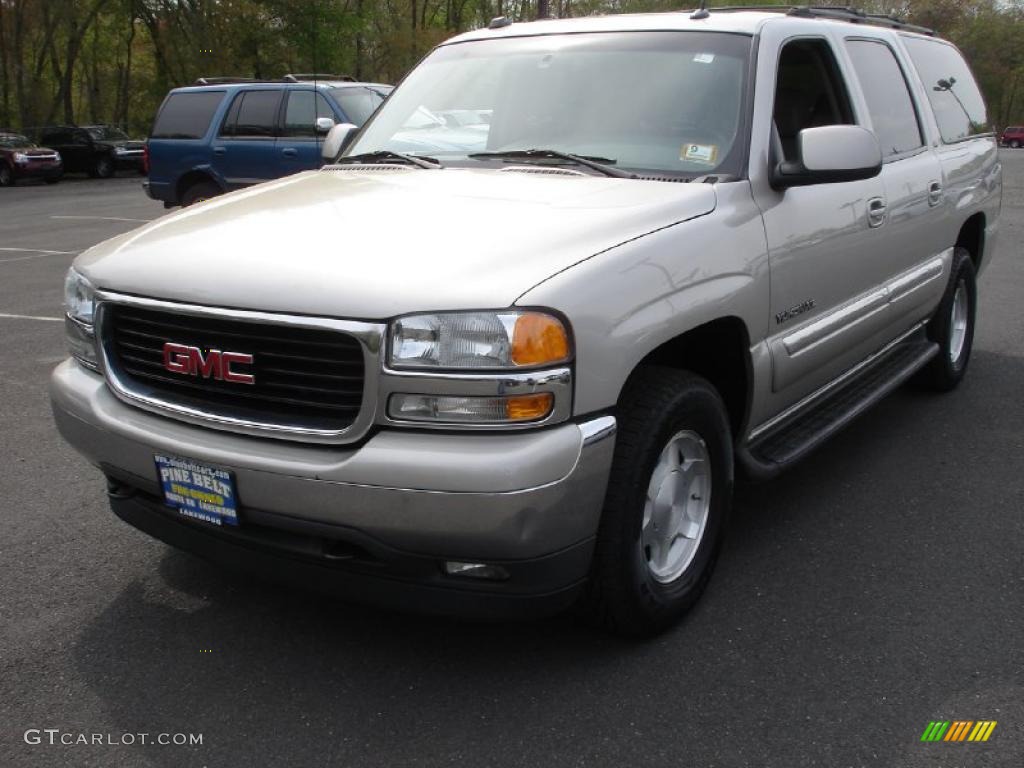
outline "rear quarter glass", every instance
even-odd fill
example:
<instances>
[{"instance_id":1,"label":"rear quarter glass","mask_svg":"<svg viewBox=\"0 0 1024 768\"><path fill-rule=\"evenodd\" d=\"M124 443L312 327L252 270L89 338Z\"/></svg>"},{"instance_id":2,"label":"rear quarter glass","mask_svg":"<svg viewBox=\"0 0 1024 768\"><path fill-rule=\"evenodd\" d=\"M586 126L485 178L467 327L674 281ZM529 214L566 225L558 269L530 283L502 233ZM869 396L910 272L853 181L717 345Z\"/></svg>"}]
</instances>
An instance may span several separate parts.
<instances>
[{"instance_id":1,"label":"rear quarter glass","mask_svg":"<svg viewBox=\"0 0 1024 768\"><path fill-rule=\"evenodd\" d=\"M204 136L217 109L225 95L225 91L185 92L172 92L166 99L157 116L150 137L158 139L198 139Z\"/></svg>"},{"instance_id":2,"label":"rear quarter glass","mask_svg":"<svg viewBox=\"0 0 1024 768\"><path fill-rule=\"evenodd\" d=\"M939 40L908 36L904 36L904 42L914 65L922 81L937 122L943 141L949 143L991 132L985 102L971 70L961 54L953 45Z\"/></svg>"}]
</instances>

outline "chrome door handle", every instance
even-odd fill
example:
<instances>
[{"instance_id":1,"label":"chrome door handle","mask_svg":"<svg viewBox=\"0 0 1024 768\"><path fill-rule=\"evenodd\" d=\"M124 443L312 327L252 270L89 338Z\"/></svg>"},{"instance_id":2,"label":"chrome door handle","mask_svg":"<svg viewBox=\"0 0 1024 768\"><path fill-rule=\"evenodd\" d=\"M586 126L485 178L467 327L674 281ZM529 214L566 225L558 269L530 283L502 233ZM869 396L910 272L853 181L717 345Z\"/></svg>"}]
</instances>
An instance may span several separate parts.
<instances>
[{"instance_id":1,"label":"chrome door handle","mask_svg":"<svg viewBox=\"0 0 1024 768\"><path fill-rule=\"evenodd\" d=\"M934 181L929 184L928 191L928 196L929 204L932 208L938 205L943 201L943 191L941 183L937 181Z\"/></svg>"},{"instance_id":2,"label":"chrome door handle","mask_svg":"<svg viewBox=\"0 0 1024 768\"><path fill-rule=\"evenodd\" d=\"M887 208L884 198L874 198L868 201L868 215L869 227L874 228L880 227L885 223Z\"/></svg>"},{"instance_id":3,"label":"chrome door handle","mask_svg":"<svg viewBox=\"0 0 1024 768\"><path fill-rule=\"evenodd\" d=\"M282 150L282 155L286 157L293 157L297 156L297 150L293 148L286 148Z\"/></svg>"},{"instance_id":4,"label":"chrome door handle","mask_svg":"<svg viewBox=\"0 0 1024 768\"><path fill-rule=\"evenodd\" d=\"M215 155L221 156L226 154L226 148L224 147L215 147L213 151Z\"/></svg>"}]
</instances>

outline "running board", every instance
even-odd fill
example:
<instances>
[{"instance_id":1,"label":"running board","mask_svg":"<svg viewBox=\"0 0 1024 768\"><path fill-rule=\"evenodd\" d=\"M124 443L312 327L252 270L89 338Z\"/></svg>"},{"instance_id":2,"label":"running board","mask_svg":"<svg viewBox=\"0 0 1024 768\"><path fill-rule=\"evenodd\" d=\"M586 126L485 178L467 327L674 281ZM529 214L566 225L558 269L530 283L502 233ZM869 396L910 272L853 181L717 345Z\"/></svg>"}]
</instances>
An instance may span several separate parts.
<instances>
[{"instance_id":1,"label":"running board","mask_svg":"<svg viewBox=\"0 0 1024 768\"><path fill-rule=\"evenodd\" d=\"M916 338L897 344L863 371L815 404L772 427L768 432L757 435L753 441L737 449L738 464L752 480L768 480L800 460L898 387L928 363L940 351L937 343Z\"/></svg>"}]
</instances>

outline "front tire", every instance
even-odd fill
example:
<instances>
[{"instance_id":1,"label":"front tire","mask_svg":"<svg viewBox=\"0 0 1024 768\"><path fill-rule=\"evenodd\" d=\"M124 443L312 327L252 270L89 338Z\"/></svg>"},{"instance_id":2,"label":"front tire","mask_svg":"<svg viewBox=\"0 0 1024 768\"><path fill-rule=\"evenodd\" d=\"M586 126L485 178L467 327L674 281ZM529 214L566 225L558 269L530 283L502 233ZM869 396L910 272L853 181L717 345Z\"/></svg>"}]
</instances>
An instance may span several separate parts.
<instances>
[{"instance_id":1,"label":"front tire","mask_svg":"<svg viewBox=\"0 0 1024 768\"><path fill-rule=\"evenodd\" d=\"M14 182L13 172L11 171L10 167L4 164L0 164L0 187L4 187L13 186Z\"/></svg>"},{"instance_id":2,"label":"front tire","mask_svg":"<svg viewBox=\"0 0 1024 768\"><path fill-rule=\"evenodd\" d=\"M652 635L672 625L693 606L705 588L718 555L730 510L734 475L732 442L727 414L720 396L706 380L688 372L649 366L633 375L621 397L614 459L584 607L590 617L617 634L639 637Z\"/></svg>"},{"instance_id":3,"label":"front tire","mask_svg":"<svg viewBox=\"0 0 1024 768\"><path fill-rule=\"evenodd\" d=\"M977 297L976 280L974 265L968 250L958 246L954 251L950 280L943 298L928 325L927 332L929 339L939 344L940 351L916 377L917 383L934 391L945 392L954 389L965 376L973 345Z\"/></svg>"},{"instance_id":4,"label":"front tire","mask_svg":"<svg viewBox=\"0 0 1024 768\"><path fill-rule=\"evenodd\" d=\"M112 177L115 169L113 160L110 157L102 156L96 160L92 175L99 178L106 179Z\"/></svg>"},{"instance_id":5,"label":"front tire","mask_svg":"<svg viewBox=\"0 0 1024 768\"><path fill-rule=\"evenodd\" d=\"M1014 140L1010 141L1008 146L1011 148L1016 149L1020 147L1020 142L1017 140Z\"/></svg>"}]
</instances>

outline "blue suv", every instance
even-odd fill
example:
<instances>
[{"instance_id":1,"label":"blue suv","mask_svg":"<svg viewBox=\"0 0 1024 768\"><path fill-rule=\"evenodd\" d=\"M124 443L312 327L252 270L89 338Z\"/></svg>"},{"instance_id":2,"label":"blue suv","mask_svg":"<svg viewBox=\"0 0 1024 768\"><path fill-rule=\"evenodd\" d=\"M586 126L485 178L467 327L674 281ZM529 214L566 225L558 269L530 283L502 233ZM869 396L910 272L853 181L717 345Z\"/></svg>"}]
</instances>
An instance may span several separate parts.
<instances>
[{"instance_id":1,"label":"blue suv","mask_svg":"<svg viewBox=\"0 0 1024 768\"><path fill-rule=\"evenodd\" d=\"M172 90L159 108L147 146L148 178L143 187L151 198L163 201L166 207L183 206L229 191L320 166L320 146L323 136L336 123L350 123L361 127L392 89L391 85L361 83L331 75L286 75L281 81L256 81L233 78L201 78L195 85Z\"/></svg>"}]
</instances>

